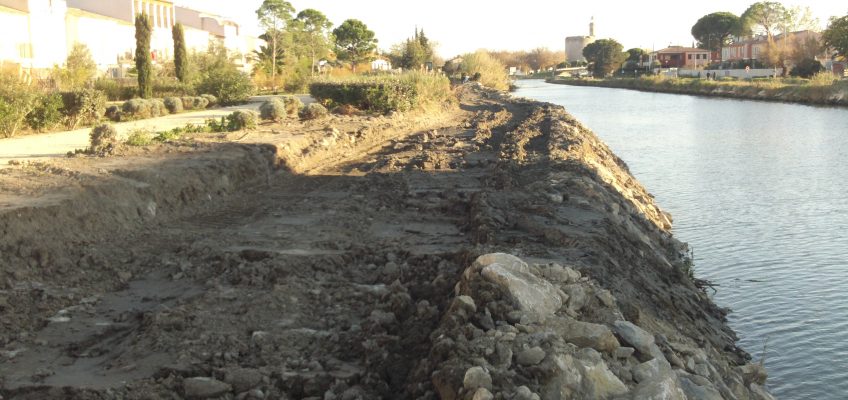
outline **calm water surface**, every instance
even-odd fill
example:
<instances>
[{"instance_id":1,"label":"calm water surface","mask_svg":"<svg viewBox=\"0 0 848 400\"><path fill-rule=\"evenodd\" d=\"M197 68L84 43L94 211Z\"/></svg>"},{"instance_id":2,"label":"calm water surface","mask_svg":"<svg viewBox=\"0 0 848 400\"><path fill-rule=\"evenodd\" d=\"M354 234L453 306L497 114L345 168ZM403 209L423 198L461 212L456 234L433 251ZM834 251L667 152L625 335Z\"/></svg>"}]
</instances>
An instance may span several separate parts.
<instances>
[{"instance_id":1,"label":"calm water surface","mask_svg":"<svg viewBox=\"0 0 848 400\"><path fill-rule=\"evenodd\" d=\"M768 388L782 399L848 399L848 110L843 109L638 92L628 90L551 85L538 81L522 81L517 95L563 105L567 110L601 137L630 167L632 172L655 196L660 206L673 215L675 235L694 249L697 275L721 285L715 299L719 305L734 309L729 321L741 338L740 345L759 360L767 339L766 365L770 373Z\"/></svg>"}]
</instances>

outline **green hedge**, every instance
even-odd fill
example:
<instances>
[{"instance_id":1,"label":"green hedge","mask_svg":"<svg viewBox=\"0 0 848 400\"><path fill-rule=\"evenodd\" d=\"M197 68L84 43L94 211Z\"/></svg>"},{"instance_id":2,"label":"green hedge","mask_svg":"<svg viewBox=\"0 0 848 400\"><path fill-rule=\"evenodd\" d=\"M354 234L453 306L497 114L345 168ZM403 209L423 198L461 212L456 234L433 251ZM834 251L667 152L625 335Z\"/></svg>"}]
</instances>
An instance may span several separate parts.
<instances>
[{"instance_id":1,"label":"green hedge","mask_svg":"<svg viewBox=\"0 0 848 400\"><path fill-rule=\"evenodd\" d=\"M407 111L417 106L419 100L418 91L414 82L399 80L382 80L366 81L315 82L310 85L310 94L316 99L328 106L333 106L346 104L354 106L360 109L383 113L394 111Z\"/></svg>"}]
</instances>

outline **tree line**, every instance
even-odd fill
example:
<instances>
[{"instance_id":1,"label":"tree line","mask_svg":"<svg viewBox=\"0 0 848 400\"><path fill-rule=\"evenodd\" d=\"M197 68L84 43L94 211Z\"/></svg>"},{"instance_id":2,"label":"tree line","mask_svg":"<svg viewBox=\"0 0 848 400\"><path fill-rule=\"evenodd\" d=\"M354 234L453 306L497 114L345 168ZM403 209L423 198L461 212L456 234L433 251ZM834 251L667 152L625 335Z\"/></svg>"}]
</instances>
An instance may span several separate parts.
<instances>
[{"instance_id":1,"label":"tree line","mask_svg":"<svg viewBox=\"0 0 848 400\"><path fill-rule=\"evenodd\" d=\"M788 7L778 2L765 1L752 4L739 16L729 12L713 12L702 17L691 27L691 34L696 39L698 48L719 52L734 41L760 35L765 38L766 43L763 52L760 56L762 65L770 67L787 67L794 66L794 76L808 77L823 69L817 57L825 51L833 51L826 56L836 59L848 57L848 16L831 18L829 25L821 34L820 39L813 35L802 36L792 34L804 30L819 31L819 22L813 15L809 7ZM621 44L613 39L601 39L587 46L583 53L596 76L606 76L620 68L631 69L644 59L647 52L641 49L631 49L624 52ZM782 68L785 75L789 68Z\"/></svg>"}]
</instances>

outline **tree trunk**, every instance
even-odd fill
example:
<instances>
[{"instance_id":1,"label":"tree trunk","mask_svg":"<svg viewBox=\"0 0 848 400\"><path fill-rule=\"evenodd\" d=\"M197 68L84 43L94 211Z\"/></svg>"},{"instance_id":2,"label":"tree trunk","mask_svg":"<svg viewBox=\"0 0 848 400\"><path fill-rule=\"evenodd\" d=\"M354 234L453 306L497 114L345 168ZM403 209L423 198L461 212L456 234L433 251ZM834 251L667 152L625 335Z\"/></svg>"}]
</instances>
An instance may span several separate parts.
<instances>
[{"instance_id":1,"label":"tree trunk","mask_svg":"<svg viewBox=\"0 0 848 400\"><path fill-rule=\"evenodd\" d=\"M276 33L275 31L272 40L272 90L276 91L277 82L276 81L276 66L277 46L277 42Z\"/></svg>"}]
</instances>

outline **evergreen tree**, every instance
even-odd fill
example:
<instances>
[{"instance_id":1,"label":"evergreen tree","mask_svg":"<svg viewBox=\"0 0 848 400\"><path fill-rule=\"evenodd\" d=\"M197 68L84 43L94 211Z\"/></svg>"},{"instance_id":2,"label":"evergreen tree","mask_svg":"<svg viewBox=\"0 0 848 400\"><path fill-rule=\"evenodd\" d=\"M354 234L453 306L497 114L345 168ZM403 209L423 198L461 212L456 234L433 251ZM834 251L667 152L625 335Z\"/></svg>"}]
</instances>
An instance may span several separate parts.
<instances>
[{"instance_id":1,"label":"evergreen tree","mask_svg":"<svg viewBox=\"0 0 848 400\"><path fill-rule=\"evenodd\" d=\"M143 13L136 17L135 23L136 29L135 38L136 36L136 50L135 59L138 76L139 92L140 97L144 98L148 98L152 97L152 66L150 48L152 29L150 18L147 14Z\"/></svg>"},{"instance_id":2,"label":"evergreen tree","mask_svg":"<svg viewBox=\"0 0 848 400\"><path fill-rule=\"evenodd\" d=\"M189 60L185 41L183 25L178 23L173 26L172 32L174 44L174 55L175 73L179 81L186 84L188 72L188 64Z\"/></svg>"}]
</instances>

